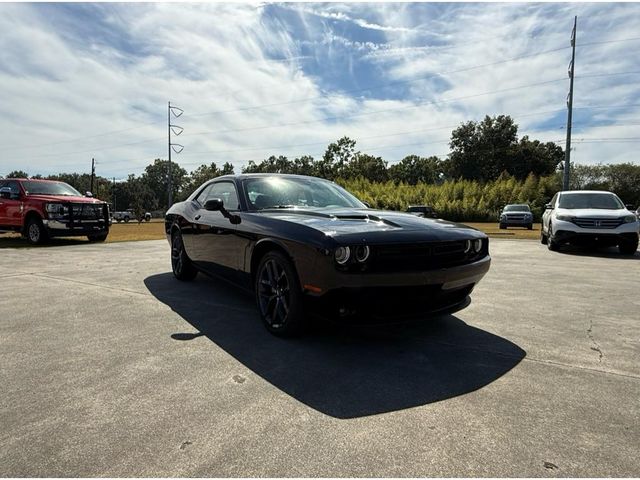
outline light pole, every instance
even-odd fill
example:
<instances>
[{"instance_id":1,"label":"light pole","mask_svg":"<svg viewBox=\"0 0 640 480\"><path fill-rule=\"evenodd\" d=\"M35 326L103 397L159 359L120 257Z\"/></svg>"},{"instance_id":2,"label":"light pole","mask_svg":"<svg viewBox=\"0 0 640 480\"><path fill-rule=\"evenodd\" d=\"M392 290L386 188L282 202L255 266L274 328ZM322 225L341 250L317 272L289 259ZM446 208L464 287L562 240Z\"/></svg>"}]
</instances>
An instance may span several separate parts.
<instances>
[{"instance_id":1,"label":"light pole","mask_svg":"<svg viewBox=\"0 0 640 480\"><path fill-rule=\"evenodd\" d=\"M172 166L171 161L172 149L175 153L179 153L184 149L183 145L172 143L171 138L171 133L173 132L175 136L179 136L183 132L183 128L177 125L171 125L171 113L176 118L180 117L184 112L181 108L173 106L168 101L168 208L170 208L172 204Z\"/></svg>"},{"instance_id":2,"label":"light pole","mask_svg":"<svg viewBox=\"0 0 640 480\"><path fill-rule=\"evenodd\" d=\"M571 135L572 121L573 90L574 82L575 60L576 35L577 19L577 15L574 19L574 25L571 38L572 53L572 57L568 72L570 80L570 86L567 103L568 113L566 131L566 140L563 182L563 190L569 190L570 170Z\"/></svg>"}]
</instances>

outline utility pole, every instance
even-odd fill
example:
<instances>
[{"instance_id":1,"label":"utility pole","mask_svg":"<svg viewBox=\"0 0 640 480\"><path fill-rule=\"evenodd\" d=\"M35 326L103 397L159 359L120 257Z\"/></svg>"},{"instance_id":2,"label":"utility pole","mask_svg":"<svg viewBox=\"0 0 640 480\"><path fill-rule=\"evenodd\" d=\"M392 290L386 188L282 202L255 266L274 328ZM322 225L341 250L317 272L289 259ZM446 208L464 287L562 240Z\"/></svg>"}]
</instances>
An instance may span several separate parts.
<instances>
[{"instance_id":1,"label":"utility pole","mask_svg":"<svg viewBox=\"0 0 640 480\"><path fill-rule=\"evenodd\" d=\"M117 200L116 193L116 184L115 177L113 177L113 210L114 212L117 211L116 204L116 198Z\"/></svg>"},{"instance_id":2,"label":"utility pole","mask_svg":"<svg viewBox=\"0 0 640 480\"><path fill-rule=\"evenodd\" d=\"M94 190L95 170L95 160L96 159L92 158L91 178L90 185L90 191L93 195L94 194Z\"/></svg>"},{"instance_id":3,"label":"utility pole","mask_svg":"<svg viewBox=\"0 0 640 480\"><path fill-rule=\"evenodd\" d=\"M577 21L577 15L574 19L574 24L571 37L572 57L568 73L570 80L570 86L567 103L568 113L566 131L566 140L563 182L563 190L569 190L570 170L571 135L572 121L573 91L574 82L575 60L576 35Z\"/></svg>"},{"instance_id":4,"label":"utility pole","mask_svg":"<svg viewBox=\"0 0 640 480\"><path fill-rule=\"evenodd\" d=\"M172 131L177 136L181 135L183 128L179 126L171 124L171 114L173 113L174 117L178 118L183 114L183 110L174 106L172 107L170 102L168 102L168 208L170 208L172 204L172 162L171 164L172 149L175 153L179 153L184 149L183 145L171 143L171 135ZM179 146L179 150L175 148Z\"/></svg>"}]
</instances>

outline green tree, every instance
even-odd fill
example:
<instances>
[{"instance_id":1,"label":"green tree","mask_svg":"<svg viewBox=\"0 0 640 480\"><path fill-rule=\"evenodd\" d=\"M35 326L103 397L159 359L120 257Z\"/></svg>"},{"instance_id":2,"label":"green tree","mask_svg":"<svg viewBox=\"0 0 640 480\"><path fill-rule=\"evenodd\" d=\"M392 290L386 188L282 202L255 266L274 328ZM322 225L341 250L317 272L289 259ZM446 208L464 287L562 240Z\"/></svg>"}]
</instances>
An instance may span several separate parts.
<instances>
[{"instance_id":1,"label":"green tree","mask_svg":"<svg viewBox=\"0 0 640 480\"><path fill-rule=\"evenodd\" d=\"M157 159L153 163L147 166L142 176L142 181L153 193L156 204L153 208L167 208L168 198L168 180L169 164L167 160ZM171 165L172 191L173 202L180 201L187 197L190 192L187 192L185 188L188 184L189 178L186 170L173 161Z\"/></svg>"},{"instance_id":2,"label":"green tree","mask_svg":"<svg viewBox=\"0 0 640 480\"><path fill-rule=\"evenodd\" d=\"M415 185L419 183L438 183L444 175L444 166L442 161L436 156L426 157L421 157L417 155L408 155L399 162L389 167L389 178L398 183L403 182L411 185Z\"/></svg>"},{"instance_id":3,"label":"green tree","mask_svg":"<svg viewBox=\"0 0 640 480\"><path fill-rule=\"evenodd\" d=\"M29 178L29 176L27 172L21 170L17 170L11 172L6 175L6 178Z\"/></svg>"},{"instance_id":4,"label":"green tree","mask_svg":"<svg viewBox=\"0 0 640 480\"><path fill-rule=\"evenodd\" d=\"M333 143L329 144L321 160L316 162L315 175L322 178L332 180L343 175L345 167L360 153L355 151L356 141L345 136Z\"/></svg>"}]
</instances>

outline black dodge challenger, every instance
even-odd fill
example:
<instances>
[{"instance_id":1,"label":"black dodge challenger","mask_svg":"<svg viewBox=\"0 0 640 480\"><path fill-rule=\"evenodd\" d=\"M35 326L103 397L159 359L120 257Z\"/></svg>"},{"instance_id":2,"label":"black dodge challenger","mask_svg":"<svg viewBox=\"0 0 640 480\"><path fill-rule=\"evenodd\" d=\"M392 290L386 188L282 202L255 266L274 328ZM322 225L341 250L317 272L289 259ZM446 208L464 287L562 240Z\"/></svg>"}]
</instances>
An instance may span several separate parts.
<instances>
[{"instance_id":1,"label":"black dodge challenger","mask_svg":"<svg viewBox=\"0 0 640 480\"><path fill-rule=\"evenodd\" d=\"M218 177L202 185L186 201L174 204L167 212L165 221L166 233L171 246L172 273L180 280L191 280L201 271L254 291L259 312L267 329L276 334L286 335L296 333L303 325L307 312L344 320L359 319L375 322L402 319L432 313L452 312L466 307L470 293L489 268L488 238L481 232L463 225L435 219L423 218L407 213L373 210L335 183L314 177L272 174L244 174Z\"/></svg>"}]
</instances>

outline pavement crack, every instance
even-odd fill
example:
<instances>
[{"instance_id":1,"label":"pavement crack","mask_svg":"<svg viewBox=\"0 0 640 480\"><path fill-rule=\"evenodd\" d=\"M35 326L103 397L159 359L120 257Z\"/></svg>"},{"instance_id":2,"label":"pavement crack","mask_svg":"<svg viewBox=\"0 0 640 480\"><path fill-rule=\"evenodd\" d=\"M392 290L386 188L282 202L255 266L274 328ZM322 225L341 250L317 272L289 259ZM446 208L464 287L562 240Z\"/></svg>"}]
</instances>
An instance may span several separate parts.
<instances>
[{"instance_id":1,"label":"pavement crack","mask_svg":"<svg viewBox=\"0 0 640 480\"><path fill-rule=\"evenodd\" d=\"M599 363L602 363L603 353L598 343L595 339L593 335L593 320L590 320L590 324L588 330L587 328L587 333L589 338L593 344L594 346L591 347L591 350L598 352L599 356Z\"/></svg>"},{"instance_id":2,"label":"pavement crack","mask_svg":"<svg viewBox=\"0 0 640 480\"><path fill-rule=\"evenodd\" d=\"M45 278L54 280L63 281L84 285L89 286L129 293L146 296L150 296L150 293L133 290L106 285L82 281L60 277L42 274L31 273L32 276L37 277Z\"/></svg>"}]
</instances>

